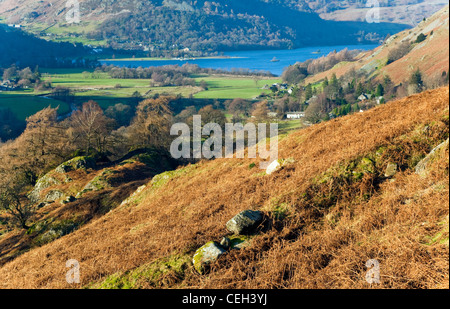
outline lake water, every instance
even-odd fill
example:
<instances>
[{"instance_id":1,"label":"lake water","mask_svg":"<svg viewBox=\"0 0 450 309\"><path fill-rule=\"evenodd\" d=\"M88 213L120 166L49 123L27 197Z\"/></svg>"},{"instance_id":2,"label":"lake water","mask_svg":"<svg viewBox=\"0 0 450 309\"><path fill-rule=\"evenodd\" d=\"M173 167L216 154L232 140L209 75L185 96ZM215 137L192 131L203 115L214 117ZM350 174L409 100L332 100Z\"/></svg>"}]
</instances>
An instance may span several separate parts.
<instances>
[{"instance_id":1,"label":"lake water","mask_svg":"<svg viewBox=\"0 0 450 309\"><path fill-rule=\"evenodd\" d=\"M130 67L145 67L169 65L182 65L186 63L196 64L203 68L223 69L229 71L233 69L248 69L252 71L268 71L275 75L281 75L285 68L298 62L303 62L309 59L315 58L319 58L335 50L340 51L346 48L350 50L372 50L379 45L350 45L348 46L337 46L309 47L291 50L262 50L248 51L226 52L222 55L232 58L209 59L181 60L129 60L125 61L115 60L104 60L100 62L103 64ZM271 62L274 57L278 59L278 62Z\"/></svg>"}]
</instances>

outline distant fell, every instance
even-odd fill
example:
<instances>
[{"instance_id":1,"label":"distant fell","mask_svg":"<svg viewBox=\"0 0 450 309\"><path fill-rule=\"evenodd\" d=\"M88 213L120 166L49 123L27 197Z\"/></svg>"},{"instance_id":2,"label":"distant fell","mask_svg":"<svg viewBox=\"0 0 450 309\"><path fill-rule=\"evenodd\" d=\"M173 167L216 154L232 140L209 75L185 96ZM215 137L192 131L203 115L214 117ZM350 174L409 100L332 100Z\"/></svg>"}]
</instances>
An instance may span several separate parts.
<instances>
[{"instance_id":1,"label":"distant fell","mask_svg":"<svg viewBox=\"0 0 450 309\"><path fill-rule=\"evenodd\" d=\"M155 50L186 49L209 51L219 51L244 49L291 48L319 45L335 45L379 42L389 33L396 33L408 27L402 24L378 23L373 25L364 21L351 21L339 22L322 20L305 2L301 7L293 6L291 2L254 0L239 1L233 0L212 2L208 1L156 0L147 1L129 0L116 1L110 0L88 0L80 1L80 24L71 24L66 21L66 15L70 9L65 7L66 1L54 0L39 2L28 0L5 0L0 3L0 16L10 23L23 25L28 31L52 40L67 40L119 48L141 50L150 53Z\"/></svg>"}]
</instances>

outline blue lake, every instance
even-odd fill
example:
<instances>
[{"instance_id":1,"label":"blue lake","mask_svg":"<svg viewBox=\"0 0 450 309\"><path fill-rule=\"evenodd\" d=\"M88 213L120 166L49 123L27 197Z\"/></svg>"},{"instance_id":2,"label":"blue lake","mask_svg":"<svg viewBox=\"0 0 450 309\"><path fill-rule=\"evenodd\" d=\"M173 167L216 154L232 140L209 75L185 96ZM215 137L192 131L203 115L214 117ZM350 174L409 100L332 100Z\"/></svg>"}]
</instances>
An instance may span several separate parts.
<instances>
[{"instance_id":1,"label":"blue lake","mask_svg":"<svg viewBox=\"0 0 450 309\"><path fill-rule=\"evenodd\" d=\"M169 65L182 65L186 63L196 64L203 68L207 68L220 69L230 71L234 69L248 69L252 71L268 71L275 75L281 75L285 68L298 62L303 62L309 59L315 58L319 58L335 50L340 51L346 48L350 50L372 50L379 45L343 45L341 46L326 46L310 47L291 50L262 50L248 51L226 52L223 55L231 58L208 59L176 60L129 60L124 61L116 60L101 60L102 64L130 67L145 67ZM271 61L275 58L280 61L275 62Z\"/></svg>"}]
</instances>

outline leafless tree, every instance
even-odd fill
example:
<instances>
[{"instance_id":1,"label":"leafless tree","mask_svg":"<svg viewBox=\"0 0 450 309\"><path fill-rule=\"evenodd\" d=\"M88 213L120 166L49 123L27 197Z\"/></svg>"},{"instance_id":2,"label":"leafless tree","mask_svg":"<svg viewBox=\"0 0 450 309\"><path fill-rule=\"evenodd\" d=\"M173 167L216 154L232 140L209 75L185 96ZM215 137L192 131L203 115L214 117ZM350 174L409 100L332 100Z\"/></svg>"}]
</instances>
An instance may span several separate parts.
<instances>
[{"instance_id":1,"label":"leafless tree","mask_svg":"<svg viewBox=\"0 0 450 309\"><path fill-rule=\"evenodd\" d=\"M35 207L27 197L23 194L29 185L27 177L19 172L15 172L11 177L7 183L0 186L0 209L8 214L9 214L8 220L14 225L24 229L28 229L28 220L35 214Z\"/></svg>"},{"instance_id":2,"label":"leafless tree","mask_svg":"<svg viewBox=\"0 0 450 309\"><path fill-rule=\"evenodd\" d=\"M87 153L89 153L93 150L100 152L104 151L106 147L108 135L112 128L112 121L104 115L103 111L97 103L91 100L91 101L84 103L81 109L74 112L70 118L70 123L73 130L72 133L73 140L80 142Z\"/></svg>"},{"instance_id":3,"label":"leafless tree","mask_svg":"<svg viewBox=\"0 0 450 309\"><path fill-rule=\"evenodd\" d=\"M129 134L131 141L131 143L137 146L152 147L158 147L163 148L168 146L170 135L170 127L172 123L172 113L169 107L169 103L174 98L170 97L160 97L156 99L148 99L141 102L139 104L136 111L136 115L129 128Z\"/></svg>"}]
</instances>

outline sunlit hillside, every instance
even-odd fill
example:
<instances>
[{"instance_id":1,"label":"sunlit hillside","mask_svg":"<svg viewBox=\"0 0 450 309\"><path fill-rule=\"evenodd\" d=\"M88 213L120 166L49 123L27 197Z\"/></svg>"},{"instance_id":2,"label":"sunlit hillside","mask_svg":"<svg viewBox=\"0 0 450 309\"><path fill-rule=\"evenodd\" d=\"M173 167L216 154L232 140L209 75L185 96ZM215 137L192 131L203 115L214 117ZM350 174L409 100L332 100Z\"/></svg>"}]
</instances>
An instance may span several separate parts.
<instances>
[{"instance_id":1,"label":"sunlit hillside","mask_svg":"<svg viewBox=\"0 0 450 309\"><path fill-rule=\"evenodd\" d=\"M95 216L64 236L16 254L0 267L1 288L233 288L368 288L366 262L373 258L380 262L381 280L378 288L448 288L449 249L448 244L449 187L448 168L449 88L445 87L391 102L368 111L321 123L279 138L280 157L285 163L281 169L269 175L259 168L256 159L218 159L185 166L149 179L129 198L116 194L121 186L115 183L86 192L78 201L46 205L41 211L53 214L66 213L60 219L73 220L89 212L82 201L101 208L102 202L93 203L99 196L110 197L115 204L106 211L94 211ZM246 244L241 248L228 251L212 264L208 274L201 274L192 265L195 251L210 241L220 242L225 235L231 237L225 226L232 217L245 209L260 210L265 214L264 221L255 232L241 239ZM107 170L96 168L67 175L76 180L77 188L97 176L118 180L127 170L140 166L134 161ZM81 284L69 285L66 281L66 261L70 259L79 260L81 268ZM8 233L0 237L1 253L14 238L26 241L26 236ZM36 223L27 237L42 237ZM47 189L67 188L56 184ZM53 232L59 232L56 224Z\"/></svg>"}]
</instances>

